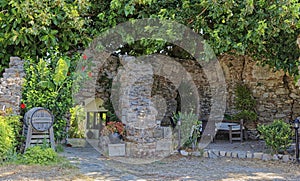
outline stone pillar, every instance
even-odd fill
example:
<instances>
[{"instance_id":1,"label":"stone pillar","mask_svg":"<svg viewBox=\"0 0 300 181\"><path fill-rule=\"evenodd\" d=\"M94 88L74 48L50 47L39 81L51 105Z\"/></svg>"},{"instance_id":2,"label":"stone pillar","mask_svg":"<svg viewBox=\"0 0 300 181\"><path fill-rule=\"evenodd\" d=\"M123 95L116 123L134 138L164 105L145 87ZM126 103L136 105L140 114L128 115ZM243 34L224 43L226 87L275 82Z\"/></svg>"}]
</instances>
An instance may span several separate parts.
<instances>
[{"instance_id":1,"label":"stone pillar","mask_svg":"<svg viewBox=\"0 0 300 181\"><path fill-rule=\"evenodd\" d=\"M0 109L4 109L3 108L4 105L6 109L11 107L14 114L19 114L20 112L20 106L22 95L22 87L23 79L25 76L24 65L24 61L17 57L11 57L10 59L9 68L6 68L2 78L0 78Z\"/></svg>"}]
</instances>

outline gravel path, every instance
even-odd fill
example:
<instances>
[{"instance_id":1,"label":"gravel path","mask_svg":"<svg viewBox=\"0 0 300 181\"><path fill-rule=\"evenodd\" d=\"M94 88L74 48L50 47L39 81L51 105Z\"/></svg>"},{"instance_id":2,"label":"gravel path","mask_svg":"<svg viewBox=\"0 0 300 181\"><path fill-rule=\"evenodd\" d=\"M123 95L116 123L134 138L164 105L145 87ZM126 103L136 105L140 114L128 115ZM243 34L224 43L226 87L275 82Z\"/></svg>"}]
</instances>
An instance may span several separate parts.
<instances>
[{"instance_id":1,"label":"gravel path","mask_svg":"<svg viewBox=\"0 0 300 181\"><path fill-rule=\"evenodd\" d=\"M185 157L178 155L174 155L159 161L147 164L140 164L124 163L106 158L94 149L91 145L87 144L87 146L83 148L66 148L64 153L61 153L68 158L73 164L79 168L80 172L90 180L202 180L251 180L300 180L300 165L293 163L287 163L272 161L249 160L226 158L211 159L196 157Z\"/></svg>"},{"instance_id":2,"label":"gravel path","mask_svg":"<svg viewBox=\"0 0 300 181\"><path fill-rule=\"evenodd\" d=\"M131 162L124 163L104 157L89 144L84 144L84 147L66 147L64 152L60 154L66 157L77 168L73 168L69 166L65 166L13 165L4 165L0 166L0 180L6 180L15 181L19 180L34 181L55 180L59 181L66 180L84 181L103 180L137 180L141 181L146 180L160 180L164 181L171 180L179 181L192 180L208 181L215 180L229 181L236 180L253 180L257 181L266 180L291 180L300 181L300 164L292 163L286 163L278 161L264 161L252 159L237 159L224 157L215 159L187 156L183 156L175 154L165 159L146 164L136 164L137 160L130 160ZM221 146L224 149L234 149L238 150L249 149L249 144L245 143L241 144L220 144L216 143L209 146L212 148L217 148ZM259 145L250 142L251 149Z\"/></svg>"}]
</instances>

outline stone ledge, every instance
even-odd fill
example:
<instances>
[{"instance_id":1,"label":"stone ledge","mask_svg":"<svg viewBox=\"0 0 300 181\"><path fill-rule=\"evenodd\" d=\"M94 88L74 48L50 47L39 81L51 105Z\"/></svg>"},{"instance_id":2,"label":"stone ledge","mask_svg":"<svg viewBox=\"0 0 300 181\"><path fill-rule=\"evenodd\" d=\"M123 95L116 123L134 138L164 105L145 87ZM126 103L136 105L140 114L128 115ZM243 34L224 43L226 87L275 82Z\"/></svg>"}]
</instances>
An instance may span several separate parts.
<instances>
[{"instance_id":1,"label":"stone ledge","mask_svg":"<svg viewBox=\"0 0 300 181\"><path fill-rule=\"evenodd\" d=\"M294 162L295 160L295 158L294 157L290 155L274 154L268 154L260 152L239 151L227 151L212 149L205 149L201 151L190 152L188 155L193 156L202 156L206 158L214 158L212 159L221 158L229 158L248 159L256 159L266 161L275 161L290 162Z\"/></svg>"}]
</instances>

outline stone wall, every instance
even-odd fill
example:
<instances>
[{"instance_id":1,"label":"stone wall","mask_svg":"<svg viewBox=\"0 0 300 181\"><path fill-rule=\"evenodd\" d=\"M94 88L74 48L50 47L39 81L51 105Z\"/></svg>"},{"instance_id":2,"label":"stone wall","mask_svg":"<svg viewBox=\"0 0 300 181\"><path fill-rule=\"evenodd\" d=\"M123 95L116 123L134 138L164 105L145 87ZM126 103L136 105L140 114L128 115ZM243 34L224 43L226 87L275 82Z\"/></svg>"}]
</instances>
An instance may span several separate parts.
<instances>
[{"instance_id":1,"label":"stone wall","mask_svg":"<svg viewBox=\"0 0 300 181\"><path fill-rule=\"evenodd\" d=\"M22 91L22 85L23 79L25 76L24 67L23 69L24 61L17 57L11 57L10 59L9 68L6 68L4 73L3 74L3 78L0 79L0 109L2 110L4 105L6 109L7 108L12 108L14 114L19 114L20 110L19 108L22 94L21 89Z\"/></svg>"},{"instance_id":2,"label":"stone wall","mask_svg":"<svg viewBox=\"0 0 300 181\"><path fill-rule=\"evenodd\" d=\"M269 123L276 119L282 119L286 121L294 119L300 115L300 91L298 87L296 87L292 77L282 71L273 71L267 66L263 67L257 65L250 57L228 55L224 55L218 59L223 70L227 85L227 92L226 113L231 115L235 113L234 104L234 88L237 83L242 82L246 84L251 89L253 96L257 102L258 122L261 123ZM210 112L212 94L205 74L197 62L193 60L185 60L174 58L173 60L181 64L190 74L198 90L199 99L199 118L203 120L207 120ZM172 112L179 110L180 104L180 99L178 99L178 92L175 88L174 84L163 76L154 74L151 97L156 106L160 104L158 99L158 101L155 100L156 97L160 98L161 96L166 101L161 104L166 104L166 116L163 118L159 111L157 116L161 119L166 119L163 123L168 121L168 117L170 117ZM117 75L117 71L121 64L118 57L111 56L105 64L105 68L101 68L98 76L96 96L108 101L110 98L111 83L113 78ZM109 77L104 78L106 74Z\"/></svg>"},{"instance_id":3,"label":"stone wall","mask_svg":"<svg viewBox=\"0 0 300 181\"><path fill-rule=\"evenodd\" d=\"M227 106L227 113L232 114L235 112L234 107L234 86L239 82L243 82L251 89L253 97L254 97L257 103L256 109L258 113L258 123L269 123L276 119L282 119L286 121L292 120L299 116L300 116L300 89L295 86L294 78L290 76L282 71L272 71L269 66L258 66L251 58L247 57L239 56L225 55L219 59L224 72L226 79L228 89Z\"/></svg>"}]
</instances>

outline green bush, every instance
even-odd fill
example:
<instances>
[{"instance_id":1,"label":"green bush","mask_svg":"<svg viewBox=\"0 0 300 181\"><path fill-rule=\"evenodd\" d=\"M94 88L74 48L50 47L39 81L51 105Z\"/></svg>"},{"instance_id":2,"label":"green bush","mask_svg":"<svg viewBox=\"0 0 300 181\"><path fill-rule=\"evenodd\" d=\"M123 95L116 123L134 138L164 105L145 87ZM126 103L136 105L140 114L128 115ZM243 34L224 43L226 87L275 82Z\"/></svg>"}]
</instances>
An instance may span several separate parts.
<instances>
[{"instance_id":1,"label":"green bush","mask_svg":"<svg viewBox=\"0 0 300 181\"><path fill-rule=\"evenodd\" d=\"M58 155L52 148L39 146L35 146L27 149L25 153L21 156L21 163L28 164L38 164L45 165L53 163L57 163L59 161L59 157Z\"/></svg>"},{"instance_id":2,"label":"green bush","mask_svg":"<svg viewBox=\"0 0 300 181\"><path fill-rule=\"evenodd\" d=\"M246 123L254 122L256 126L257 114L255 109L256 105L256 102L251 93L250 89L245 85L241 83L240 83L236 85L235 90L235 99L234 97L235 108L238 112L232 117L237 120L243 119L245 122L246 126L248 126L250 125Z\"/></svg>"},{"instance_id":3,"label":"green bush","mask_svg":"<svg viewBox=\"0 0 300 181\"><path fill-rule=\"evenodd\" d=\"M75 54L74 56L70 57L66 55L62 54L56 49L49 49L49 55L42 58L38 61L29 58L25 63L24 67L26 74L25 80L23 86L22 102L26 105L25 112L29 110L34 107L44 107L48 109L53 113L55 120L53 127L54 127L55 140L62 140L66 135L65 128L67 123L65 118L70 109L74 103L72 97L79 89L78 86L74 86L74 81L84 82L84 80L89 79L88 74L91 66L87 60L85 64L81 66L86 67L84 70L75 72L77 63L79 59L79 55Z\"/></svg>"},{"instance_id":4,"label":"green bush","mask_svg":"<svg viewBox=\"0 0 300 181\"><path fill-rule=\"evenodd\" d=\"M84 138L84 123L83 125L85 118L85 112L83 107L79 105L76 106L71 108L70 109L70 115L71 113L70 122L70 129L68 131L69 137L72 138Z\"/></svg>"},{"instance_id":5,"label":"green bush","mask_svg":"<svg viewBox=\"0 0 300 181\"><path fill-rule=\"evenodd\" d=\"M285 151L290 145L292 141L291 138L293 134L293 132L289 124L288 124L281 120L274 120L274 122L272 124L268 125L259 125L257 129L261 134L263 139L265 140L267 146L271 148L274 153L277 153L281 151Z\"/></svg>"},{"instance_id":6,"label":"green bush","mask_svg":"<svg viewBox=\"0 0 300 181\"><path fill-rule=\"evenodd\" d=\"M23 142L25 141L25 137L21 134L22 130L22 122L20 120L20 116L16 116L8 115L10 116L6 116L5 119L6 121L12 129L13 130L13 134L15 138L13 144L13 145L18 151L20 147L21 147Z\"/></svg>"},{"instance_id":7,"label":"green bush","mask_svg":"<svg viewBox=\"0 0 300 181\"><path fill-rule=\"evenodd\" d=\"M4 160L8 155L14 147L15 139L14 131L13 129L6 120L5 117L1 116L0 117L0 162Z\"/></svg>"}]
</instances>

